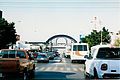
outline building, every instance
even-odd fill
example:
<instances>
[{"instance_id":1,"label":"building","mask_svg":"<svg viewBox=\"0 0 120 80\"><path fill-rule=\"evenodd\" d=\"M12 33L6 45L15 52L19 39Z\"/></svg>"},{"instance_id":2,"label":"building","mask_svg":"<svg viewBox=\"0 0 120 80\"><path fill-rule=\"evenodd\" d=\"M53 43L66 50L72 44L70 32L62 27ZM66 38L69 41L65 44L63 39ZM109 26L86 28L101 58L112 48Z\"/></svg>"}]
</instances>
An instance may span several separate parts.
<instances>
[{"instance_id":1,"label":"building","mask_svg":"<svg viewBox=\"0 0 120 80\"><path fill-rule=\"evenodd\" d=\"M111 45L120 46L120 32L116 33L111 32L110 37L111 35Z\"/></svg>"}]
</instances>

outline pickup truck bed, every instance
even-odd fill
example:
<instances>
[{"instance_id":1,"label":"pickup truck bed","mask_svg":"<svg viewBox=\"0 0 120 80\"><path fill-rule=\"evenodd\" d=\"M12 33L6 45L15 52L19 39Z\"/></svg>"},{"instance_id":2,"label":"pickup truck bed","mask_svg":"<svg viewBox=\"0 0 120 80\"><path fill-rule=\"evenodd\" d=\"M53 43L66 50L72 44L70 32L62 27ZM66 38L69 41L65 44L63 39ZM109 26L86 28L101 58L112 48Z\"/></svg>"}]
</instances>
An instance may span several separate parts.
<instances>
[{"instance_id":1,"label":"pickup truck bed","mask_svg":"<svg viewBox=\"0 0 120 80\"><path fill-rule=\"evenodd\" d=\"M0 59L0 75L2 72L3 78L5 76L6 78L6 75L11 75L11 73L19 74L21 74L16 76L20 76L21 75L23 79L21 80L26 80L27 76L28 78L29 73L32 74L34 74L35 66L33 59L30 54L30 53L25 50L16 50L5 49L1 50L2 57Z\"/></svg>"},{"instance_id":2,"label":"pickup truck bed","mask_svg":"<svg viewBox=\"0 0 120 80\"><path fill-rule=\"evenodd\" d=\"M19 68L19 60L15 59L17 58L12 58L6 59L8 58L1 58L0 61L0 72L2 72L6 73L7 71L7 73L12 72L17 72Z\"/></svg>"}]
</instances>

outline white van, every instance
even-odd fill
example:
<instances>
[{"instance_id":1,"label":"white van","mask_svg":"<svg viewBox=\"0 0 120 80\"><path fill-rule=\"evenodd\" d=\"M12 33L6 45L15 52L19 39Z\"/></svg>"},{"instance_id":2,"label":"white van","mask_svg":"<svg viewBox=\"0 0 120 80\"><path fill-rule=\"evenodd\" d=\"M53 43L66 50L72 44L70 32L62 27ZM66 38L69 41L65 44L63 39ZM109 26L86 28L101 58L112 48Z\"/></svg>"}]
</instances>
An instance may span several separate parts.
<instances>
[{"instance_id":1,"label":"white van","mask_svg":"<svg viewBox=\"0 0 120 80\"><path fill-rule=\"evenodd\" d=\"M73 43L71 47L71 62L78 61L85 61L86 60L85 55L88 55L89 53L89 48L87 43Z\"/></svg>"}]
</instances>

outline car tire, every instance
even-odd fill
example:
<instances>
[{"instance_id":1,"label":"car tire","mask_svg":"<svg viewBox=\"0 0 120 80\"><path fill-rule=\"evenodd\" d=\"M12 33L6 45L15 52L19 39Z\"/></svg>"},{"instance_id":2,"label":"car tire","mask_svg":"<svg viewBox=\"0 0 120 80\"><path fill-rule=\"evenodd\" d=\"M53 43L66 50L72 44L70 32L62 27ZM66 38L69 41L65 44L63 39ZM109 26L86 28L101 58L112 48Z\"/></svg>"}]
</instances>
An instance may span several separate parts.
<instances>
[{"instance_id":1,"label":"car tire","mask_svg":"<svg viewBox=\"0 0 120 80\"><path fill-rule=\"evenodd\" d=\"M98 79L98 76L97 71L94 67L94 78L93 76L94 79Z\"/></svg>"},{"instance_id":2,"label":"car tire","mask_svg":"<svg viewBox=\"0 0 120 80\"><path fill-rule=\"evenodd\" d=\"M86 72L86 66L84 64L84 75L85 79L89 79L89 77Z\"/></svg>"},{"instance_id":3,"label":"car tire","mask_svg":"<svg viewBox=\"0 0 120 80\"><path fill-rule=\"evenodd\" d=\"M72 60L71 59L71 63L74 63L76 61Z\"/></svg>"},{"instance_id":4,"label":"car tire","mask_svg":"<svg viewBox=\"0 0 120 80\"><path fill-rule=\"evenodd\" d=\"M30 78L34 78L35 74L35 71L34 70L30 70L30 75L29 76Z\"/></svg>"},{"instance_id":5,"label":"car tire","mask_svg":"<svg viewBox=\"0 0 120 80\"><path fill-rule=\"evenodd\" d=\"M28 77L26 73L23 73L23 80L27 80L27 76Z\"/></svg>"},{"instance_id":6,"label":"car tire","mask_svg":"<svg viewBox=\"0 0 120 80\"><path fill-rule=\"evenodd\" d=\"M28 80L28 79L29 75L28 77L29 73L26 68L25 68L22 74L22 80Z\"/></svg>"}]
</instances>

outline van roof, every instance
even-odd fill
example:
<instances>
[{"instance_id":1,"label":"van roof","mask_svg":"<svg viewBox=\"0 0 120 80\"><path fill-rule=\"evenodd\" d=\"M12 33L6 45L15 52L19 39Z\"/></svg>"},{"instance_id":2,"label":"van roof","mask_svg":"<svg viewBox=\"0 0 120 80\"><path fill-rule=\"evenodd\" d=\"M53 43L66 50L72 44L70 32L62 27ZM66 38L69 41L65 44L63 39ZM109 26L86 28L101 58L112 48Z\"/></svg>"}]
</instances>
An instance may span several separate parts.
<instances>
[{"instance_id":1,"label":"van roof","mask_svg":"<svg viewBox=\"0 0 120 80\"><path fill-rule=\"evenodd\" d=\"M88 43L73 43L73 45L88 45Z\"/></svg>"}]
</instances>

